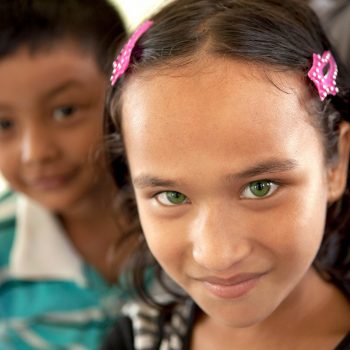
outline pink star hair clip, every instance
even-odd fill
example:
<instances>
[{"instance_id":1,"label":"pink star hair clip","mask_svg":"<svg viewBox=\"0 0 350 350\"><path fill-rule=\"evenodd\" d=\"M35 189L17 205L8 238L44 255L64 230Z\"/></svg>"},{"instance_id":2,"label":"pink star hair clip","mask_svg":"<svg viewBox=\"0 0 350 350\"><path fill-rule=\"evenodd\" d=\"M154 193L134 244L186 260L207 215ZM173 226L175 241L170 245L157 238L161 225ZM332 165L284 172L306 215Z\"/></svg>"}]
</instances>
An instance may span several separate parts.
<instances>
[{"instance_id":1,"label":"pink star hair clip","mask_svg":"<svg viewBox=\"0 0 350 350\"><path fill-rule=\"evenodd\" d=\"M113 63L113 69L112 74L110 80L113 87L117 80L124 74L128 67L130 62L131 55L136 43L139 39L153 24L153 22L148 20L141 24L132 35L128 41L125 45L120 53Z\"/></svg>"},{"instance_id":2,"label":"pink star hair clip","mask_svg":"<svg viewBox=\"0 0 350 350\"><path fill-rule=\"evenodd\" d=\"M333 56L330 51L325 51L322 56L318 54L313 54L313 64L311 68L308 73L308 77L313 81L318 91L321 101L322 101L329 95L336 95L339 91L336 85L336 79L338 71L336 62Z\"/></svg>"}]
</instances>

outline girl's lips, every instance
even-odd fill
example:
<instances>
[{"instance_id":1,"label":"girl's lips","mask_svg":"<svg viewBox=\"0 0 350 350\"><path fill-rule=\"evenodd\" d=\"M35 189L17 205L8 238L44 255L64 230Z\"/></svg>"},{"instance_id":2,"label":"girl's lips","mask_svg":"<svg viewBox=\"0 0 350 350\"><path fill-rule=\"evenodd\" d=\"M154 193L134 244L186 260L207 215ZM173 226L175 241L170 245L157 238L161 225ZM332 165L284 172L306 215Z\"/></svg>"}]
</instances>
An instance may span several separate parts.
<instances>
[{"instance_id":1,"label":"girl's lips","mask_svg":"<svg viewBox=\"0 0 350 350\"><path fill-rule=\"evenodd\" d=\"M212 294L217 297L225 299L235 299L243 296L256 286L262 276L267 273L249 273L247 274L241 274L225 279L214 277L208 277L200 279L206 289Z\"/></svg>"}]
</instances>

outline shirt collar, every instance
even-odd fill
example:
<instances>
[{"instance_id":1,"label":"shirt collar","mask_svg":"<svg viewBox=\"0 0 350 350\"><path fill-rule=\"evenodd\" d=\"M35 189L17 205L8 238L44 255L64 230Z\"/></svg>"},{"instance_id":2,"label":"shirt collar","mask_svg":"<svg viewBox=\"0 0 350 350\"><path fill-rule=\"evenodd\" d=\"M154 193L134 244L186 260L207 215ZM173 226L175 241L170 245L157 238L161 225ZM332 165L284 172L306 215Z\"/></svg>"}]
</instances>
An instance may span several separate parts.
<instances>
[{"instance_id":1,"label":"shirt collar","mask_svg":"<svg viewBox=\"0 0 350 350\"><path fill-rule=\"evenodd\" d=\"M27 197L19 194L17 209L17 225L15 237L9 263L10 275L17 278L32 280L70 280L82 285L86 283L83 272L83 262L66 236L64 231L57 218L49 211Z\"/></svg>"}]
</instances>

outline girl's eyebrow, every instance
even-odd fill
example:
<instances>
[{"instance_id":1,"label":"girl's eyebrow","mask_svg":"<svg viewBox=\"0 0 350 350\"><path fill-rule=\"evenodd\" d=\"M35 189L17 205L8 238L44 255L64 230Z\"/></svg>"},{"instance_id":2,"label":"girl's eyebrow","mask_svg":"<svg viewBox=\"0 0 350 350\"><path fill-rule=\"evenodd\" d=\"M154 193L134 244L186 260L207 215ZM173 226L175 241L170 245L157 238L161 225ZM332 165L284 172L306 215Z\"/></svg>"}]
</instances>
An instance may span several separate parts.
<instances>
[{"instance_id":1,"label":"girl's eyebrow","mask_svg":"<svg viewBox=\"0 0 350 350\"><path fill-rule=\"evenodd\" d=\"M293 170L299 166L296 160L290 159L281 160L279 159L271 159L266 161L265 161L237 173L228 175L227 180L230 181L233 179L237 179L248 178L257 176L261 175L270 174L281 172L289 171Z\"/></svg>"},{"instance_id":2,"label":"girl's eyebrow","mask_svg":"<svg viewBox=\"0 0 350 350\"><path fill-rule=\"evenodd\" d=\"M298 167L298 162L292 159L281 160L275 159L271 159L253 166L244 170L240 172L228 175L226 179L227 181L238 180L257 176L264 175L293 170ZM134 186L141 189L149 187L172 187L177 186L181 183L173 180L159 178L159 177L146 174L142 174L135 177L132 181Z\"/></svg>"},{"instance_id":3,"label":"girl's eyebrow","mask_svg":"<svg viewBox=\"0 0 350 350\"><path fill-rule=\"evenodd\" d=\"M141 175L135 177L132 181L133 185L141 189L149 187L169 187L176 186L178 183L172 180L161 179L161 178L154 176L145 174L141 174Z\"/></svg>"}]
</instances>

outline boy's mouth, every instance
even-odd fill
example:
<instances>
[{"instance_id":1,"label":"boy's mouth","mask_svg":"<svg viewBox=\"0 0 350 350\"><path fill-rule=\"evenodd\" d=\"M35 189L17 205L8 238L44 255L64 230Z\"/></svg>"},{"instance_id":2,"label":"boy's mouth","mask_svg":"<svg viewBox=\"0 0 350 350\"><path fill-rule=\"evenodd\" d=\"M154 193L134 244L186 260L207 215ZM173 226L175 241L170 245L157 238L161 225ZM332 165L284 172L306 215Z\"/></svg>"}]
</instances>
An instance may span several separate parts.
<instances>
[{"instance_id":1,"label":"boy's mouth","mask_svg":"<svg viewBox=\"0 0 350 350\"><path fill-rule=\"evenodd\" d=\"M40 175L36 177L26 181L28 185L35 189L48 191L49 190L54 190L59 189L65 186L66 185L73 179L77 172L75 171L71 171L73 172L69 172L62 174L56 175Z\"/></svg>"}]
</instances>

